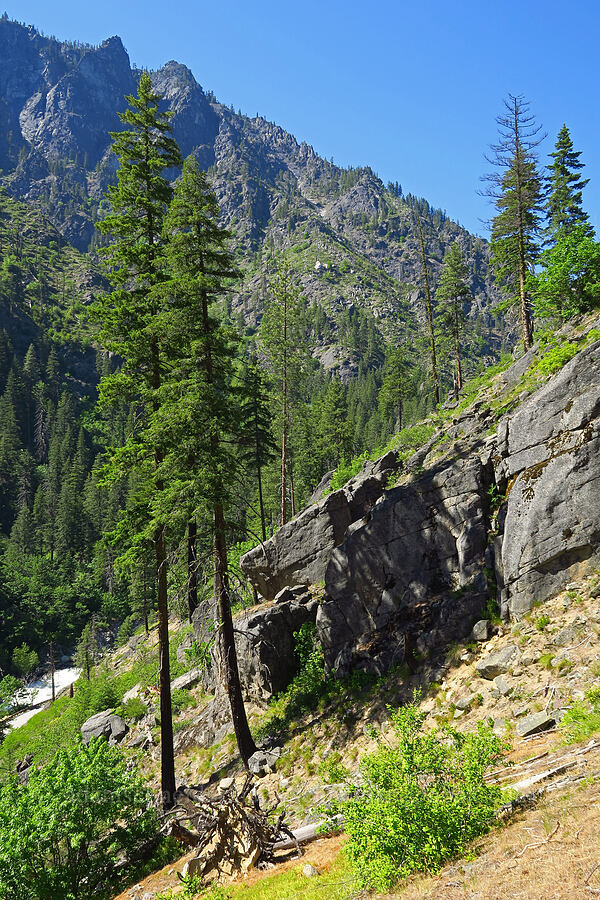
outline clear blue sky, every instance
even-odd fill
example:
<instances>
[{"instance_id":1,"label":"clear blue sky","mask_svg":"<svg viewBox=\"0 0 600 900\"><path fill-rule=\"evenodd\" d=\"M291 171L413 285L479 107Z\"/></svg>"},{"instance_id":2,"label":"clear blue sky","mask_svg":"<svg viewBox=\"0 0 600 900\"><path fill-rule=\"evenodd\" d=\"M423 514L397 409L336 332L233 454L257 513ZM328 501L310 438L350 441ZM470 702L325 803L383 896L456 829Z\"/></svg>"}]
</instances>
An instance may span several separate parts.
<instances>
[{"instance_id":1,"label":"clear blue sky","mask_svg":"<svg viewBox=\"0 0 600 900\"><path fill-rule=\"evenodd\" d=\"M473 231L486 234L482 221L490 216L489 202L477 195L480 175L488 169L483 153L496 136L495 116L502 110L502 98L509 93L524 94L549 136L541 149L544 162L562 123L566 121L591 181L583 197L596 229L600 224L600 117L598 111L598 61L600 41L600 4L595 0L519 0L335 0L212 0L174 0L160 3L155 0L58 0L4 0L8 17L23 21L61 39L75 39L96 44L114 34L120 35L133 63L155 69L171 58L187 64L203 87L249 115L262 114L313 145L319 153L342 165L370 165L384 181L399 180L404 190L422 195Z\"/></svg>"}]
</instances>

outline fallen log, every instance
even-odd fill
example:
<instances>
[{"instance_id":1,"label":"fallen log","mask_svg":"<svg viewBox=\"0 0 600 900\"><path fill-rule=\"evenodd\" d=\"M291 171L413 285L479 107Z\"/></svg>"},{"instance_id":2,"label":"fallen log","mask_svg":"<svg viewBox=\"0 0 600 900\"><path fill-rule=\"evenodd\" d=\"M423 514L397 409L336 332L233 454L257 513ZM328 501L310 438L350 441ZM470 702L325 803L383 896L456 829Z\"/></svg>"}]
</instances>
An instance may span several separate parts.
<instances>
[{"instance_id":1,"label":"fallen log","mask_svg":"<svg viewBox=\"0 0 600 900\"><path fill-rule=\"evenodd\" d=\"M273 851L278 852L292 849L297 845L302 845L308 843L332 833L343 830L343 820L341 816L337 814L333 819L303 826L292 831L293 839L287 838L281 840L274 844ZM333 824L334 827L325 832L324 829Z\"/></svg>"}]
</instances>

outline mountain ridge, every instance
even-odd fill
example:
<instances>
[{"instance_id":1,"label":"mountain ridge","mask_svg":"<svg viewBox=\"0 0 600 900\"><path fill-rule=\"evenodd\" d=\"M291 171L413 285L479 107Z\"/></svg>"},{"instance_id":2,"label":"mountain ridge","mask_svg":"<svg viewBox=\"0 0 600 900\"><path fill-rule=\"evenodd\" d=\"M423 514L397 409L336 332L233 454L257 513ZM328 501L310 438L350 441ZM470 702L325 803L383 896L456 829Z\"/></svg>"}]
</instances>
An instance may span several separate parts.
<instances>
[{"instance_id":1,"label":"mountain ridge","mask_svg":"<svg viewBox=\"0 0 600 900\"><path fill-rule=\"evenodd\" d=\"M247 275L232 303L233 311L253 328L260 321L265 277L273 267L273 253L286 255L310 304L321 304L335 334L339 336L339 318L356 308L372 317L385 340L406 338L408 317L416 328L421 317L421 262L413 208L417 204L423 221L432 279L435 285L447 246L457 240L471 269L472 300L465 312L492 333L483 354L495 355L505 329L489 310L498 295L488 268L489 245L422 200L386 187L369 167L342 169L318 155L313 147L261 116L249 118L218 102L183 63L172 60L150 74L154 85L173 114L172 128L184 156L193 153L202 168L209 172L221 210L222 223L234 233L238 256ZM0 141L0 165L5 171L2 181L12 195L38 207L79 251L94 251L100 239L93 224L107 209L103 194L116 177L117 164L107 132L121 128L117 113L126 107L125 95L134 91L139 70L133 67L121 39L114 35L95 47L43 38L36 30L2 18L0 26L0 119L7 123ZM331 343L317 351L335 373L352 375L358 364L344 346L331 347Z\"/></svg>"}]
</instances>

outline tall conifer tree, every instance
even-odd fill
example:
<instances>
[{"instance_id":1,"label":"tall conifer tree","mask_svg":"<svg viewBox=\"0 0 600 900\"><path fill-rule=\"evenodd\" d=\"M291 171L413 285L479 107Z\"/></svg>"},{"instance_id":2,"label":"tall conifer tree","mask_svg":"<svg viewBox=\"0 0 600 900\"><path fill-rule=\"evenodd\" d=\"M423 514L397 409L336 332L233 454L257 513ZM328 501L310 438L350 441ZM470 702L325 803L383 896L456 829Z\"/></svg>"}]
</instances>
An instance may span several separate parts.
<instances>
[{"instance_id":1,"label":"tall conifer tree","mask_svg":"<svg viewBox=\"0 0 600 900\"><path fill-rule=\"evenodd\" d=\"M492 222L491 241L491 260L495 275L507 297L507 302L517 304L520 312L521 330L525 349L529 349L532 343L533 325L530 299L527 287L528 278L539 255L539 243L540 219L543 209L542 185L535 151L545 137L529 110L529 104L520 96L511 95L504 101L505 113L497 117L500 138L497 144L492 145L493 156L487 160L499 170L485 177L491 186L487 193L493 200L498 211Z\"/></svg>"},{"instance_id":2,"label":"tall conifer tree","mask_svg":"<svg viewBox=\"0 0 600 900\"><path fill-rule=\"evenodd\" d=\"M215 314L214 307L238 273L227 245L230 234L219 227L216 197L192 156L184 162L183 176L177 185L165 224L165 233L168 238L168 258L172 280L163 287L170 299L161 318L165 340L170 343L171 369L164 382L164 403L159 420L159 439L166 447L162 467L165 486L162 515L175 508L183 510L188 519L199 512L207 513L211 523L214 575L214 598L217 605L225 681L239 752L245 764L256 749L248 724L243 700L234 639L227 555L227 511L238 463L234 438L240 428L239 403L232 386L233 369L232 336Z\"/></svg>"},{"instance_id":3,"label":"tall conifer tree","mask_svg":"<svg viewBox=\"0 0 600 900\"><path fill-rule=\"evenodd\" d=\"M162 492L162 449L154 439L152 422L161 407L161 380L165 363L158 320L162 296L158 288L165 279L162 234L163 220L173 191L164 173L182 164L179 149L170 134L169 115L159 110L160 97L153 91L150 75L143 73L139 82L137 96L127 96L129 107L120 117L126 130L111 133L114 151L119 161L118 181L107 193L112 211L99 224L100 230L112 238L106 253L114 291L97 301L97 315L101 322L100 338L105 348L118 354L123 361L120 371L103 379L100 388L101 401L131 402L138 411L134 425L123 447L113 451L111 462L114 479L136 470L141 475L144 486L138 507L138 522L146 528L151 524L156 566L159 631L161 736L161 778L164 808L173 806L175 787L168 632L166 523L151 514L152 498Z\"/></svg>"},{"instance_id":4,"label":"tall conifer tree","mask_svg":"<svg viewBox=\"0 0 600 900\"><path fill-rule=\"evenodd\" d=\"M549 154L553 161L549 166L547 210L548 218L548 233L551 242L555 242L558 236L570 234L577 226L587 225L588 234L592 231L587 213L582 209L582 191L589 181L580 177L579 172L584 166L580 161L581 151L575 151L569 130L564 123L558 134L554 152Z\"/></svg>"},{"instance_id":5,"label":"tall conifer tree","mask_svg":"<svg viewBox=\"0 0 600 900\"><path fill-rule=\"evenodd\" d=\"M454 387L456 399L463 384L463 378L461 356L461 341L465 318L462 306L463 301L471 295L467 282L468 270L464 262L460 246L456 243L452 243L445 255L443 266L435 298L443 309L442 316L445 325L449 327L454 347Z\"/></svg>"}]
</instances>

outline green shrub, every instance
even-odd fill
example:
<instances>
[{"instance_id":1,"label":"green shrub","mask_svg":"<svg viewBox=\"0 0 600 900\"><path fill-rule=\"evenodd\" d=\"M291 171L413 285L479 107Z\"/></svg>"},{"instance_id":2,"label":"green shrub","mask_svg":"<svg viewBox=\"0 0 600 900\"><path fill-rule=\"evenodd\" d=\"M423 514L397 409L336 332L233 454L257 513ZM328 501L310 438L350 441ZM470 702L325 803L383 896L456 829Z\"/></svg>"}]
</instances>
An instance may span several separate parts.
<instances>
[{"instance_id":1,"label":"green shrub","mask_svg":"<svg viewBox=\"0 0 600 900\"><path fill-rule=\"evenodd\" d=\"M13 652L12 659L12 666L16 673L21 677L29 675L39 664L39 657L35 650L29 648L27 644L23 643L20 647L16 648Z\"/></svg>"},{"instance_id":2,"label":"green shrub","mask_svg":"<svg viewBox=\"0 0 600 900\"><path fill-rule=\"evenodd\" d=\"M536 628L539 632L543 632L548 624L550 623L550 617L546 613L536 618L535 623Z\"/></svg>"},{"instance_id":3,"label":"green shrub","mask_svg":"<svg viewBox=\"0 0 600 900\"><path fill-rule=\"evenodd\" d=\"M349 772L342 762L342 757L339 751L334 751L327 756L322 762L319 767L319 772L328 784L337 784L345 781L349 776Z\"/></svg>"},{"instance_id":4,"label":"green shrub","mask_svg":"<svg viewBox=\"0 0 600 900\"><path fill-rule=\"evenodd\" d=\"M135 632L135 631L140 620L136 616L131 615L125 618L120 627L117 634L117 645L120 646L124 645Z\"/></svg>"},{"instance_id":5,"label":"green shrub","mask_svg":"<svg viewBox=\"0 0 600 900\"><path fill-rule=\"evenodd\" d=\"M212 641L206 642L196 641L195 639L190 647L184 649L186 661L190 668L206 668L210 661L210 652L212 645Z\"/></svg>"},{"instance_id":6,"label":"green shrub","mask_svg":"<svg viewBox=\"0 0 600 900\"><path fill-rule=\"evenodd\" d=\"M349 839L347 850L353 867L362 886L387 891L401 878L417 870L437 871L446 860L462 852L469 841L489 830L495 819L495 812L501 800L501 788L484 782L485 772L502 758L505 747L489 727L480 723L476 732L458 733L447 724L428 733L422 730L425 715L414 704L397 711L391 718L396 740L390 744L380 739L379 749L364 758L361 764L363 784L354 790L350 798L334 806L334 811L343 815Z\"/></svg>"},{"instance_id":7,"label":"green shrub","mask_svg":"<svg viewBox=\"0 0 600 900\"><path fill-rule=\"evenodd\" d=\"M298 667L297 674L287 688L273 699L259 729L260 734L277 732L283 736L292 722L301 715L327 703L336 698L356 694L376 680L374 676L363 672L354 672L342 680L337 680L333 675L325 676L323 650L316 637L316 627L310 623L306 623L294 634L295 642L295 655Z\"/></svg>"},{"instance_id":8,"label":"green shrub","mask_svg":"<svg viewBox=\"0 0 600 900\"><path fill-rule=\"evenodd\" d=\"M575 356L579 349L577 343L565 342L560 344L548 347L544 352L543 356L537 360L536 367L539 372L544 375L548 375L553 374L558 371L571 359Z\"/></svg>"},{"instance_id":9,"label":"green shrub","mask_svg":"<svg viewBox=\"0 0 600 900\"><path fill-rule=\"evenodd\" d=\"M187 690L181 689L176 689L172 691L171 697L172 709L173 715L177 715L185 709L195 705L195 701L192 695Z\"/></svg>"},{"instance_id":10,"label":"green shrub","mask_svg":"<svg viewBox=\"0 0 600 900\"><path fill-rule=\"evenodd\" d=\"M576 701L564 715L559 726L567 743L573 743L584 740L592 734L600 731L600 688L588 690L585 700Z\"/></svg>"},{"instance_id":11,"label":"green shrub","mask_svg":"<svg viewBox=\"0 0 600 900\"><path fill-rule=\"evenodd\" d=\"M67 750L60 750L50 763L32 772L28 785L23 785L13 776L0 787L0 897L12 900L76 900L106 896L116 861L122 856L131 860L157 829L157 816L150 806L150 794L136 774L127 770L126 761L116 748L109 748L104 740L95 740L86 747L79 743Z\"/></svg>"},{"instance_id":12,"label":"green shrub","mask_svg":"<svg viewBox=\"0 0 600 900\"><path fill-rule=\"evenodd\" d=\"M148 711L146 706L139 697L131 697L118 708L118 712L123 718L138 721L144 717Z\"/></svg>"}]
</instances>

